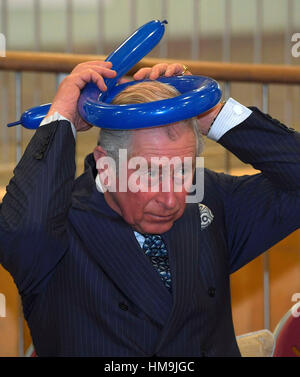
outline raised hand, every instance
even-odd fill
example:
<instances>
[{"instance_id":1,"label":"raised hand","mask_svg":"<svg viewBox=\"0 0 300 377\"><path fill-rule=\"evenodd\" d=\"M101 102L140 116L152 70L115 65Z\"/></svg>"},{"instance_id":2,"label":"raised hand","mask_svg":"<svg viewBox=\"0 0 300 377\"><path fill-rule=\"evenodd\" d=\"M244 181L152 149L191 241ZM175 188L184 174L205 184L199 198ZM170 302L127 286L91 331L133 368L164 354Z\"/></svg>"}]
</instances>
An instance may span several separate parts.
<instances>
[{"instance_id":1,"label":"raised hand","mask_svg":"<svg viewBox=\"0 0 300 377\"><path fill-rule=\"evenodd\" d=\"M111 62L95 61L89 61L77 65L72 71L61 83L58 88L58 90L53 100L47 116L51 115L57 112L69 120L73 123L77 131L83 131L93 127L83 120L78 112L77 105L80 94L81 91L88 82L94 82L101 91L106 91L107 88L104 82L104 78L112 78L116 76L116 71L112 70L112 66Z\"/></svg>"},{"instance_id":2,"label":"raised hand","mask_svg":"<svg viewBox=\"0 0 300 377\"><path fill-rule=\"evenodd\" d=\"M170 77L175 75L179 75L183 74L187 75L191 75L192 73L188 71L184 65L180 63L174 63L170 64L166 63L161 63L157 64L152 67L148 67L142 68L133 75L134 80L139 80L146 79L155 80L161 76Z\"/></svg>"}]
</instances>

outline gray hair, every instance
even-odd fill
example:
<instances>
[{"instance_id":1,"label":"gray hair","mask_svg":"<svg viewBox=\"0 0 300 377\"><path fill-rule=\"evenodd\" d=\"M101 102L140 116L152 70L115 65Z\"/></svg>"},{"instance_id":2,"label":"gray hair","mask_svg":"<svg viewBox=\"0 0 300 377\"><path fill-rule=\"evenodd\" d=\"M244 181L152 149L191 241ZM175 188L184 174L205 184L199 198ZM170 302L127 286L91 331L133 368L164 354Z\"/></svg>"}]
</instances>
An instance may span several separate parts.
<instances>
[{"instance_id":1,"label":"gray hair","mask_svg":"<svg viewBox=\"0 0 300 377\"><path fill-rule=\"evenodd\" d=\"M165 99L174 97L180 94L177 89L170 85L156 81L141 82L128 87L116 96L113 101L114 104L142 103ZM126 149L129 157L132 145L132 136L135 131L133 130L119 130L101 129L98 144L107 152L107 156L113 158L117 167L119 164L119 149ZM202 136L199 130L197 123L196 118L191 118L177 123L182 123L190 126L194 132L196 143L196 156L198 156L202 153L204 145ZM165 128L168 132L168 127ZM171 138L169 134L167 135Z\"/></svg>"},{"instance_id":2,"label":"gray hair","mask_svg":"<svg viewBox=\"0 0 300 377\"><path fill-rule=\"evenodd\" d=\"M132 150L132 137L135 131L136 130L121 130L101 129L98 141L98 145L99 145L107 152L107 156L112 158L115 162L117 168L119 164L119 149L127 149L128 159ZM198 127L197 122L195 118L192 118L184 121L184 123L191 126L192 130L193 130L196 142L196 156L200 156L204 148L204 144L202 135Z\"/></svg>"}]
</instances>

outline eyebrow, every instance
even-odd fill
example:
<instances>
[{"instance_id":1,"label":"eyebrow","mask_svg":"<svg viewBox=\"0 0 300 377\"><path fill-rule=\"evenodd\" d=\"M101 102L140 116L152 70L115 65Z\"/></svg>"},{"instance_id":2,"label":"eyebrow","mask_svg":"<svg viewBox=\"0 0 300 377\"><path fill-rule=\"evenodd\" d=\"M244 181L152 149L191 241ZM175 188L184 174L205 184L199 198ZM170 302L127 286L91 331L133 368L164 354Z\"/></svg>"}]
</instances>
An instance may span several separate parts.
<instances>
[{"instance_id":1,"label":"eyebrow","mask_svg":"<svg viewBox=\"0 0 300 377\"><path fill-rule=\"evenodd\" d=\"M148 170L152 167L161 169L163 166L161 161L160 160L158 164L156 161L152 161L153 158L155 158L155 157L151 157L149 162L149 159L145 158L147 162L148 168ZM187 167L185 161L178 157L181 161L177 163L172 162L170 165L171 165L175 168L178 168L179 166L184 169ZM195 158L190 157L186 156L188 157L184 157L184 159L189 158L189 159L192 158L192 168L195 169Z\"/></svg>"}]
</instances>

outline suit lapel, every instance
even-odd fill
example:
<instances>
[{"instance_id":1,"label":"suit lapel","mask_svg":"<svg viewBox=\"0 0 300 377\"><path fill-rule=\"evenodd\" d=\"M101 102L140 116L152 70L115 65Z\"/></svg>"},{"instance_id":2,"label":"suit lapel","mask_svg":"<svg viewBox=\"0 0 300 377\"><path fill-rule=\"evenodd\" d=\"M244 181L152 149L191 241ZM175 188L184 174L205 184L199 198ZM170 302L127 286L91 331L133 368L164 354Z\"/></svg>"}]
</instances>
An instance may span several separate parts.
<instances>
[{"instance_id":1,"label":"suit lapel","mask_svg":"<svg viewBox=\"0 0 300 377\"><path fill-rule=\"evenodd\" d=\"M184 214L163 237L165 241L169 252L172 277L173 297L174 303L169 317L161 337L156 348L156 353L165 341L166 343L169 337L176 333L186 320L193 304L193 297L197 289L206 300L207 287L215 281L214 269L215 263L212 253L211 245L212 237L209 227L201 232L201 223L199 211L197 204L188 204Z\"/></svg>"},{"instance_id":2,"label":"suit lapel","mask_svg":"<svg viewBox=\"0 0 300 377\"><path fill-rule=\"evenodd\" d=\"M201 223L199 210L197 204L188 204L183 216L175 222L171 230L162 235L169 254L173 294L171 295L162 282L158 274L140 248L132 230L117 213L112 210L106 203L103 195L97 191L92 170L88 169L77 181L77 186L73 198L73 206L70 212L70 220L83 242L85 248L116 285L124 295L154 320L164 328L156 347L156 352L168 338L177 331L186 319L192 305L195 289L200 290L204 301L208 286L215 283L215 274L217 263L214 253L217 247L215 237L214 224L201 231Z\"/></svg>"},{"instance_id":3,"label":"suit lapel","mask_svg":"<svg viewBox=\"0 0 300 377\"><path fill-rule=\"evenodd\" d=\"M172 305L172 296L164 285L148 259L144 254L135 238L132 228L115 212L107 205L103 194L98 192L93 181L92 188L79 190L79 195L74 194L73 206L70 212L70 220L79 235L87 251L123 293L130 300L160 325L164 325L169 315ZM82 184L83 188L88 186L86 184Z\"/></svg>"}]
</instances>

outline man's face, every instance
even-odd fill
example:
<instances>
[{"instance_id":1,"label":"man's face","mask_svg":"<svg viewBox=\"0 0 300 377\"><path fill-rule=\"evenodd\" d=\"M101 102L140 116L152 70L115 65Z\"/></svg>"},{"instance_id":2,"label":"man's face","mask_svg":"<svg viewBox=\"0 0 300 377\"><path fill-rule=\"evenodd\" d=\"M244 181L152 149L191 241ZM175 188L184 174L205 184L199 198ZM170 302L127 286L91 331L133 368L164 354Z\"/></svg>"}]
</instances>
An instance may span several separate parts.
<instances>
[{"instance_id":1,"label":"man's face","mask_svg":"<svg viewBox=\"0 0 300 377\"><path fill-rule=\"evenodd\" d=\"M127 161L126 166L128 179L127 183L131 181L138 184L140 189L134 193L130 188L125 192L106 192L105 195L106 200L110 207L120 214L124 219L128 223L136 230L141 233L160 234L169 230L172 226L175 220L181 217L185 208L185 201L188 185L192 183L192 179L194 167L196 143L194 133L191 129L185 125L179 124L172 127L171 133L171 137L160 127L149 129L143 129L135 132L132 141L132 147L130 153L130 158L137 157L141 158L148 164L138 165L133 169ZM190 170L183 172L184 157L189 157L190 162L194 162ZM163 163L157 163L159 158L165 157ZM167 164L172 158L175 164ZM165 174L165 168L170 172L170 174Z\"/></svg>"}]
</instances>

